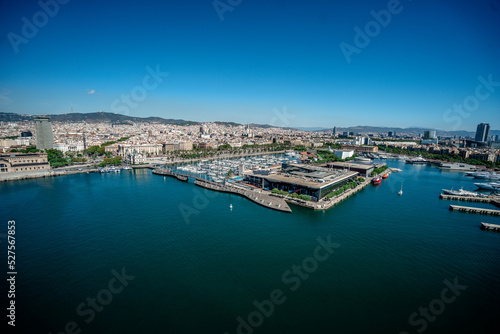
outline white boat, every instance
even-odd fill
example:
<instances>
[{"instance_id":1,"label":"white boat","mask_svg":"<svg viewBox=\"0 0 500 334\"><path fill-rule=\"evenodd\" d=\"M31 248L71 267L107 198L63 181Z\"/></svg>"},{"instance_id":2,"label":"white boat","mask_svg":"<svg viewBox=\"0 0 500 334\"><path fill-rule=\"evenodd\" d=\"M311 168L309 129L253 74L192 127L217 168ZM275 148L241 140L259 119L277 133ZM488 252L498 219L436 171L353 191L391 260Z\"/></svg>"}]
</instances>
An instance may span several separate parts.
<instances>
[{"instance_id":1,"label":"white boat","mask_svg":"<svg viewBox=\"0 0 500 334\"><path fill-rule=\"evenodd\" d=\"M476 170L476 166L468 164L462 163L442 163L436 168L439 168L445 170L455 170L470 171L474 171Z\"/></svg>"},{"instance_id":2,"label":"white boat","mask_svg":"<svg viewBox=\"0 0 500 334\"><path fill-rule=\"evenodd\" d=\"M474 177L474 178L481 179L500 180L500 175L497 174L493 172L477 172L470 175Z\"/></svg>"},{"instance_id":3,"label":"white boat","mask_svg":"<svg viewBox=\"0 0 500 334\"><path fill-rule=\"evenodd\" d=\"M355 157L354 160L354 162L359 163L365 164L369 164L373 161L371 159L363 157Z\"/></svg>"},{"instance_id":4,"label":"white boat","mask_svg":"<svg viewBox=\"0 0 500 334\"><path fill-rule=\"evenodd\" d=\"M400 195L402 195L403 194L402 185L401 183L401 190L397 193Z\"/></svg>"},{"instance_id":5,"label":"white boat","mask_svg":"<svg viewBox=\"0 0 500 334\"><path fill-rule=\"evenodd\" d=\"M460 190L452 190L442 189L443 193L449 195L459 196L476 197L482 197L482 194L477 193L469 191L463 190L463 188L458 189Z\"/></svg>"},{"instance_id":6,"label":"white boat","mask_svg":"<svg viewBox=\"0 0 500 334\"><path fill-rule=\"evenodd\" d=\"M500 182L493 182L491 183L474 183L479 189L492 190L496 190L500 191Z\"/></svg>"},{"instance_id":7,"label":"white boat","mask_svg":"<svg viewBox=\"0 0 500 334\"><path fill-rule=\"evenodd\" d=\"M420 156L418 157L406 160L406 163L409 164L425 164L430 162L421 157L423 156Z\"/></svg>"},{"instance_id":8,"label":"white boat","mask_svg":"<svg viewBox=\"0 0 500 334\"><path fill-rule=\"evenodd\" d=\"M126 170L132 170L132 167L127 165L128 166L125 166L121 169Z\"/></svg>"}]
</instances>

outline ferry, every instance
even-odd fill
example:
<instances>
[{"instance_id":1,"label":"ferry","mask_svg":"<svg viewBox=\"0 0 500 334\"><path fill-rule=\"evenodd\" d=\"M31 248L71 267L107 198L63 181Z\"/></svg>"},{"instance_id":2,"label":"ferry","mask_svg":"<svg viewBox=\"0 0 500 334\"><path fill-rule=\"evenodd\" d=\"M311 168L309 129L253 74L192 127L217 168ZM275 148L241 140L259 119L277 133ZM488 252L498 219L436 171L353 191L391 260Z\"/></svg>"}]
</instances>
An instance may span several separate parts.
<instances>
[{"instance_id":1,"label":"ferry","mask_svg":"<svg viewBox=\"0 0 500 334\"><path fill-rule=\"evenodd\" d=\"M450 170L469 171L476 171L476 166L468 164L462 163L440 163L440 164L437 168L443 169L446 170Z\"/></svg>"},{"instance_id":2,"label":"ferry","mask_svg":"<svg viewBox=\"0 0 500 334\"><path fill-rule=\"evenodd\" d=\"M420 156L419 157L406 160L406 163L409 164L425 164L430 162Z\"/></svg>"},{"instance_id":3,"label":"ferry","mask_svg":"<svg viewBox=\"0 0 500 334\"><path fill-rule=\"evenodd\" d=\"M500 191L500 182L493 182L491 183L474 183L479 189L492 190L496 191Z\"/></svg>"},{"instance_id":4,"label":"ferry","mask_svg":"<svg viewBox=\"0 0 500 334\"><path fill-rule=\"evenodd\" d=\"M376 177L372 179L372 181L373 185L377 185L381 184L382 180L382 178L378 177Z\"/></svg>"}]
</instances>

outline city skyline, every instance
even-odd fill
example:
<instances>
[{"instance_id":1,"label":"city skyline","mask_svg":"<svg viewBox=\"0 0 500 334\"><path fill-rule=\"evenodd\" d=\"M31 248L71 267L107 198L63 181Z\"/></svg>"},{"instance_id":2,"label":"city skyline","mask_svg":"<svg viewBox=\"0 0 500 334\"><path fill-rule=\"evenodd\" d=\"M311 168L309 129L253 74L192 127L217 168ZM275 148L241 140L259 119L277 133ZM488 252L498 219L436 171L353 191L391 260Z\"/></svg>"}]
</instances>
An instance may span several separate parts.
<instances>
[{"instance_id":1,"label":"city skyline","mask_svg":"<svg viewBox=\"0 0 500 334\"><path fill-rule=\"evenodd\" d=\"M493 130L500 128L500 65L495 56L500 50L496 33L500 27L499 2L483 1L467 4L400 1L399 7L390 1L360 3L315 1L307 6L294 2L243 2L224 11L210 2L197 1L188 5L181 2L114 3L106 4L43 2L57 5L57 9L25 1L3 5L1 54L0 111L34 115L105 111L140 117L154 116L203 122L218 121L265 124L287 127L345 127L362 125L475 131L476 124L488 122ZM29 35L30 23L37 32Z\"/></svg>"}]
</instances>

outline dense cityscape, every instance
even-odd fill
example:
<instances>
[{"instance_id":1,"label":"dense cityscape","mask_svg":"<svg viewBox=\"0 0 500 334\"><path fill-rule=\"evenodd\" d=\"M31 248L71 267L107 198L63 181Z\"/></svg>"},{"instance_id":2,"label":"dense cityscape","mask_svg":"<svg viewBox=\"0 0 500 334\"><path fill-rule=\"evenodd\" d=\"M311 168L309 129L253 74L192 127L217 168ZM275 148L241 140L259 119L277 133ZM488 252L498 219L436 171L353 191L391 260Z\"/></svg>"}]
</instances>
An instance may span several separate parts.
<instances>
[{"instance_id":1,"label":"dense cityscape","mask_svg":"<svg viewBox=\"0 0 500 334\"><path fill-rule=\"evenodd\" d=\"M160 157L168 161L208 157L215 157L222 154L278 151L286 149L316 153L319 148L338 148L337 156L342 157L340 150L353 150L357 152L367 152L380 149L391 152L423 152L442 156L459 157L465 160L474 160L478 164L485 164L491 167L500 162L500 146L499 135L489 135L490 129L489 124L478 124L476 136L436 136L436 130L427 130L417 135L390 131L386 133L339 132L336 128L319 131L302 131L297 129L217 123L205 123L193 125L177 125L146 122L125 124L76 122L62 122L52 123L49 118L39 118L34 121L14 122L0 122L0 150L5 153L22 152L35 149L42 153L51 150L60 160L50 162L52 167L58 167L86 163L103 162L102 156L109 159L119 157L113 161L135 165L158 161ZM47 140L40 140L45 136L49 136ZM15 171L9 168L10 173Z\"/></svg>"}]
</instances>

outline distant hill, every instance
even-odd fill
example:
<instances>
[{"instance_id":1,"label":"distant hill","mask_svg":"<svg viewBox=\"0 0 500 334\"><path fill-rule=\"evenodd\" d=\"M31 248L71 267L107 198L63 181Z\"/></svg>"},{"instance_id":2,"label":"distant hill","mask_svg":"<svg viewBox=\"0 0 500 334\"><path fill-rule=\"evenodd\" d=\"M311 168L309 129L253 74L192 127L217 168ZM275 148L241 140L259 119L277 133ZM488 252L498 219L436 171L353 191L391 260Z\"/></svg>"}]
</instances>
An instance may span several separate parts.
<instances>
[{"instance_id":1,"label":"distant hill","mask_svg":"<svg viewBox=\"0 0 500 334\"><path fill-rule=\"evenodd\" d=\"M92 123L107 122L117 124L131 124L139 122L147 122L163 124L171 124L183 126L186 125L199 125L203 122L190 121L179 119L166 119L159 117L136 117L113 113L105 112L95 112L93 113L73 113L63 114L43 115L50 117L51 121L58 122L85 122ZM0 112L0 121L7 122L13 122L32 121L40 115L22 115L14 113L4 113ZM213 123L229 126L241 126L241 123L217 121ZM255 127L259 127L259 125L252 125Z\"/></svg>"},{"instance_id":2,"label":"distant hill","mask_svg":"<svg viewBox=\"0 0 500 334\"><path fill-rule=\"evenodd\" d=\"M166 124L188 125L199 124L198 122L194 122L176 119L164 119L160 117L148 117L146 118L136 117L119 114L104 112L95 112L93 113L71 113L65 114L45 115L51 118L52 121L57 122L81 122L83 121L91 123L103 122L118 123L125 123L146 122ZM9 122L16 121L22 121L26 120L31 121L39 115L22 115L11 113L0 113L0 121L5 121Z\"/></svg>"},{"instance_id":3,"label":"distant hill","mask_svg":"<svg viewBox=\"0 0 500 334\"><path fill-rule=\"evenodd\" d=\"M147 122L165 124L188 125L192 125L201 124L198 122L188 121L180 119L166 119L159 117L149 117L145 118L129 116L121 114L102 112L96 112L92 113L73 113L63 114L45 115L51 118L52 121L57 122L80 122L84 121L90 123L106 122L122 124L130 123L128 124L139 122ZM13 113L0 113L0 121L8 122L31 121L39 115L21 115Z\"/></svg>"},{"instance_id":4,"label":"distant hill","mask_svg":"<svg viewBox=\"0 0 500 334\"><path fill-rule=\"evenodd\" d=\"M141 122L147 122L163 124L171 124L183 126L186 125L199 125L204 122L189 121L180 119L165 119L161 117L145 117L147 118L129 116L120 114L105 112L95 112L93 113L75 113L46 115L56 122L80 122L84 121L89 123L108 122L115 124L131 124ZM474 136L475 132L461 130L448 132L443 130L413 127L409 128L383 127L361 126L355 126L353 127L337 127L337 131L341 133L345 131L364 134L371 133L386 133L390 131L395 132L399 134L403 133L413 135L423 134L425 130L436 130L437 134L443 136ZM13 122L32 121L40 115L24 115L13 113L6 113L0 112L0 121L7 122ZM298 127L294 128L284 127L280 129L289 130L295 130L321 132L331 132L333 128L313 127ZM271 128L276 126L265 124L257 124L251 123L249 127L258 128ZM216 121L216 124L231 126L241 126L241 123ZM500 130L491 130L489 135L500 135Z\"/></svg>"}]
</instances>

